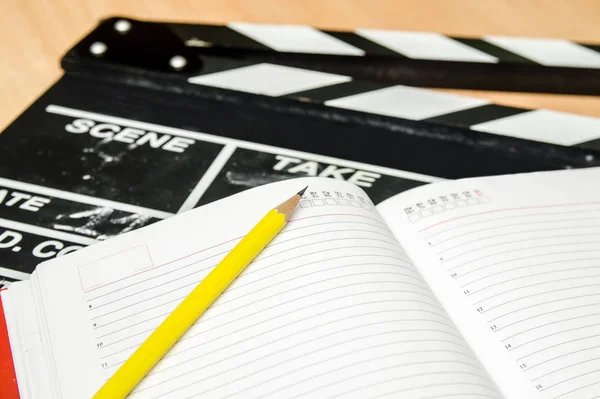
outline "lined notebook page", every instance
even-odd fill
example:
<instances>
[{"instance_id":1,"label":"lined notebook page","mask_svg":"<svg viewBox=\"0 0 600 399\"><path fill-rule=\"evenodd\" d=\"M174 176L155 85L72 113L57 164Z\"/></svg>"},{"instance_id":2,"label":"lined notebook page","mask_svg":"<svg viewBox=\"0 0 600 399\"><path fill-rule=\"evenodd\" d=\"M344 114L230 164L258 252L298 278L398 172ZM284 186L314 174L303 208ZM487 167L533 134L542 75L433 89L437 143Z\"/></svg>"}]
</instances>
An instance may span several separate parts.
<instances>
[{"instance_id":1,"label":"lined notebook page","mask_svg":"<svg viewBox=\"0 0 600 399\"><path fill-rule=\"evenodd\" d=\"M131 398L256 397L353 397L368 398L391 397L497 397L496 388L457 329L363 192L354 186L328 179L283 182L252 191L89 248L42 269L41 279L51 288L61 279L66 290L44 289L44 300L51 329L56 332L53 344L62 390L68 398L88 397L102 384L151 332L240 239L272 205L309 184L309 190L289 225L230 287L137 388ZM81 321L77 329L67 323L74 318Z\"/></svg>"},{"instance_id":2,"label":"lined notebook page","mask_svg":"<svg viewBox=\"0 0 600 399\"><path fill-rule=\"evenodd\" d=\"M387 204L382 205L384 216L392 212L400 229L412 232L415 244L406 244L427 253L418 264L434 273L448 296L461 297L444 303L456 313L463 313L463 329L475 331L482 343L478 352L485 365L496 369L510 380L515 373L543 398L597 398L600 385L600 168L595 170L555 172L551 174L467 180L440 186L419 197L403 198L391 207ZM475 321L482 328L474 330L466 323ZM493 345L497 351L486 350ZM500 359L508 359L505 365Z\"/></svg>"}]
</instances>

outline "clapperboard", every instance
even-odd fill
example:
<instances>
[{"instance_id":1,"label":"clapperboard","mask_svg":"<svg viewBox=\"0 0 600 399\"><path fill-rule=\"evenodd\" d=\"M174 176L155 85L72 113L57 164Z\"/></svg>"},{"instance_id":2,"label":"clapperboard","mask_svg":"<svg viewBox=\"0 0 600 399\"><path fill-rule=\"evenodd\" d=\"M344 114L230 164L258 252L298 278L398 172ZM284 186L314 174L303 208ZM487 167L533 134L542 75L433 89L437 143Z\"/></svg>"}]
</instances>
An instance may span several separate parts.
<instances>
[{"instance_id":1,"label":"clapperboard","mask_svg":"<svg viewBox=\"0 0 600 399\"><path fill-rule=\"evenodd\" d=\"M544 110L532 110L496 105L481 99L451 95L426 88L438 87L600 95L600 46L557 40L497 37L459 38L430 33L366 30L334 33L305 26L280 26L233 23L226 26L159 23L112 18L105 20L62 58L64 75L0 135L0 274L3 284L28 277L36 264L255 186L299 176L322 176L350 181L362 187L376 203L399 192L433 181L473 176L595 166L600 165L600 119Z\"/></svg>"}]
</instances>

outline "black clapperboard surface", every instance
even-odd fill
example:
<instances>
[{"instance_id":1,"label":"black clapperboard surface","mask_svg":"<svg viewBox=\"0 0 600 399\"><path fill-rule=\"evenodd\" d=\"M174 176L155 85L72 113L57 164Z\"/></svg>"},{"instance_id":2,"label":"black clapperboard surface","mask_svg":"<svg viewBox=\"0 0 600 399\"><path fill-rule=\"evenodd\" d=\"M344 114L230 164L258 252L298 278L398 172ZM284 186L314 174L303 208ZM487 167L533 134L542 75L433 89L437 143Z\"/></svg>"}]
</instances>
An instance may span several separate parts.
<instances>
[{"instance_id":1,"label":"black clapperboard surface","mask_svg":"<svg viewBox=\"0 0 600 399\"><path fill-rule=\"evenodd\" d=\"M544 110L532 110L496 105L480 99L452 95L427 89L431 87L600 95L600 46L559 40L498 37L462 38L426 33L358 29L352 32L325 31L305 26L281 26L234 23L224 26L143 22L119 17L105 20L62 58L64 75L0 135L0 276L3 285L27 277L39 263L253 187L293 177L321 176L350 181L362 187L376 203L402 191L438 180L488 175L596 166L600 165L600 119Z\"/></svg>"}]
</instances>

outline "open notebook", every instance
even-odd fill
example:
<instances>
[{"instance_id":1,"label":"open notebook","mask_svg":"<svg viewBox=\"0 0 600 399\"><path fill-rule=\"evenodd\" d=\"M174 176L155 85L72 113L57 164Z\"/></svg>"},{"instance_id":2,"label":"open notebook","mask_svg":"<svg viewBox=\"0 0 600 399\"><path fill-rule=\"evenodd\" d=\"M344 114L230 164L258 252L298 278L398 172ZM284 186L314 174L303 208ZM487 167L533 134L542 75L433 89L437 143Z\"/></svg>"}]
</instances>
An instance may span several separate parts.
<instances>
[{"instance_id":1,"label":"open notebook","mask_svg":"<svg viewBox=\"0 0 600 399\"><path fill-rule=\"evenodd\" d=\"M268 210L307 184L309 189L288 226L228 289L136 389L130 398L297 398L301 397L410 398L593 398L600 394L600 168L450 181L423 186L398 195L375 207L357 186L331 179L298 179L259 187L40 265L29 281L12 284L2 295L21 397L83 399L90 397L178 303Z\"/></svg>"}]
</instances>

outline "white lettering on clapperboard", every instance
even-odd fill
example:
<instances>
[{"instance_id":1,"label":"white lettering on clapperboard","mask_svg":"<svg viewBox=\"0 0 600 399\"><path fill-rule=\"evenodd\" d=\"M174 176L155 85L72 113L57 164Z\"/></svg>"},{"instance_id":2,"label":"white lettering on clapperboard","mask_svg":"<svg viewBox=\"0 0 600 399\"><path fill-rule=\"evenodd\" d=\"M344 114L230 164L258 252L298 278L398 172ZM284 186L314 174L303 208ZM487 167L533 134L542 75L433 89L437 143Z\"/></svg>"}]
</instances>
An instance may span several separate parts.
<instances>
[{"instance_id":1,"label":"white lettering on clapperboard","mask_svg":"<svg viewBox=\"0 0 600 399\"><path fill-rule=\"evenodd\" d=\"M166 134L159 134L155 132L129 127L124 127L111 123L98 123L89 119L76 119L65 126L65 130L70 133L77 134L89 133L92 137L100 139L109 140L140 146L147 145L153 148L179 153L183 153L188 147L197 141L189 138L173 136Z\"/></svg>"},{"instance_id":2,"label":"white lettering on clapperboard","mask_svg":"<svg viewBox=\"0 0 600 399\"><path fill-rule=\"evenodd\" d=\"M7 207L18 207L20 209L32 212L37 212L42 207L47 204L51 202L51 199L43 197L35 196L25 193L14 191L11 192L5 189L0 189L0 205L3 205Z\"/></svg>"},{"instance_id":3,"label":"white lettering on clapperboard","mask_svg":"<svg viewBox=\"0 0 600 399\"><path fill-rule=\"evenodd\" d=\"M371 187L376 180L382 176L380 174L346 167L341 167L334 165L327 165L319 174L319 163L315 161L309 161L277 154L275 158L279 161L273 166L273 170L280 171L284 170L292 174L305 174L309 176L329 177L350 182L363 187Z\"/></svg>"}]
</instances>

